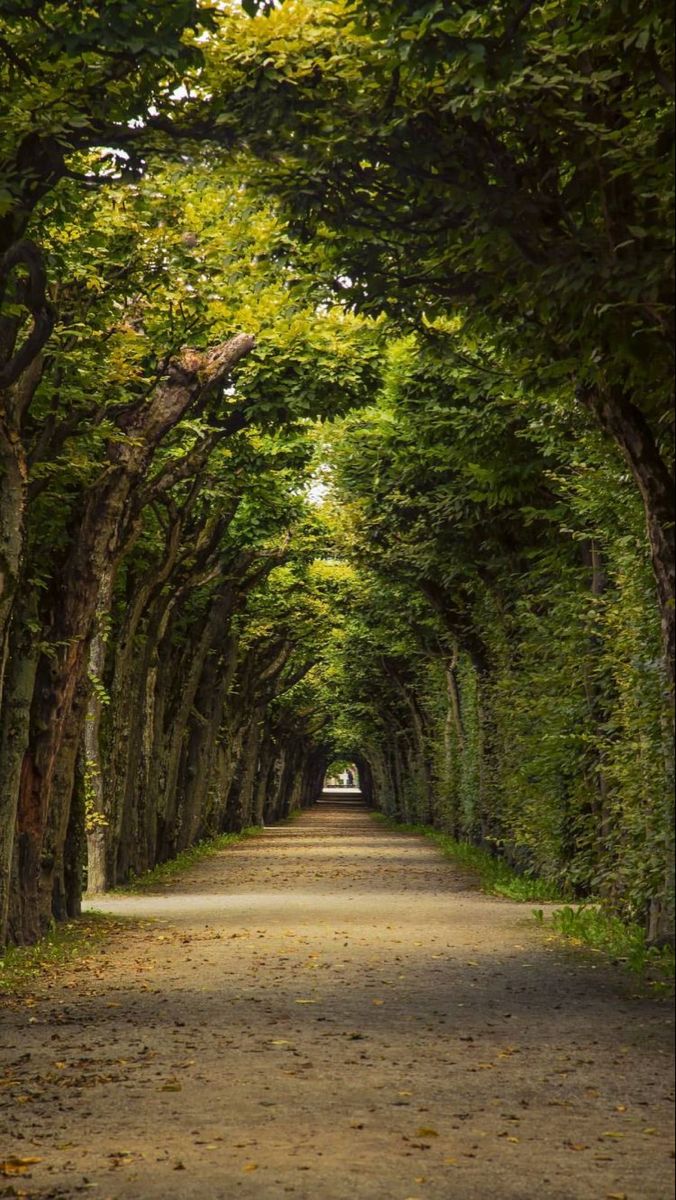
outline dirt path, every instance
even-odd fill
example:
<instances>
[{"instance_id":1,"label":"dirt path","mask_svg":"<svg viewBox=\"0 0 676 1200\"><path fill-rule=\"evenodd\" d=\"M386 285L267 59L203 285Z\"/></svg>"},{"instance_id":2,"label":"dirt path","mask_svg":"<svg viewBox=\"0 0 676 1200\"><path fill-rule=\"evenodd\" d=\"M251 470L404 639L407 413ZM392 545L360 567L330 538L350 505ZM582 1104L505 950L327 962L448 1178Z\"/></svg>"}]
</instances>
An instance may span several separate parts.
<instances>
[{"instance_id":1,"label":"dirt path","mask_svg":"<svg viewBox=\"0 0 676 1200\"><path fill-rule=\"evenodd\" d=\"M102 1200L432 1200L607 1200L665 1200L672 1195L670 1053L667 1007L662 1002L632 999L625 976L551 944L530 918L530 909L484 896L427 841L385 832L363 812L325 808L204 862L161 894L106 899L105 910L152 918L152 923L125 933L44 993L31 1008L8 1005L0 1015L5 1086L0 1087L0 1160L10 1154L40 1158L28 1177L0 1180L0 1195L67 1198L88 1194Z\"/></svg>"}]
</instances>

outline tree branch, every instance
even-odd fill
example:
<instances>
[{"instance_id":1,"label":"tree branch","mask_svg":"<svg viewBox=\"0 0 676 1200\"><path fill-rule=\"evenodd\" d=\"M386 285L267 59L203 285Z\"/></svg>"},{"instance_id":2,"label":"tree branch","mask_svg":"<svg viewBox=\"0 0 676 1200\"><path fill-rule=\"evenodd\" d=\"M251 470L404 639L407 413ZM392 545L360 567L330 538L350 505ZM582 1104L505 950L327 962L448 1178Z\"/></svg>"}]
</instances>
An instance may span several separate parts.
<instances>
[{"instance_id":1,"label":"tree branch","mask_svg":"<svg viewBox=\"0 0 676 1200\"><path fill-rule=\"evenodd\" d=\"M22 291L21 302L31 313L33 320L33 328L23 343L10 356L8 360L0 369L0 390L11 386L38 356L52 333L55 321L55 312L46 295L47 283L42 252L34 242L26 239L14 243L5 253L0 263L0 304L3 300L10 276L21 265L28 270L28 278Z\"/></svg>"}]
</instances>

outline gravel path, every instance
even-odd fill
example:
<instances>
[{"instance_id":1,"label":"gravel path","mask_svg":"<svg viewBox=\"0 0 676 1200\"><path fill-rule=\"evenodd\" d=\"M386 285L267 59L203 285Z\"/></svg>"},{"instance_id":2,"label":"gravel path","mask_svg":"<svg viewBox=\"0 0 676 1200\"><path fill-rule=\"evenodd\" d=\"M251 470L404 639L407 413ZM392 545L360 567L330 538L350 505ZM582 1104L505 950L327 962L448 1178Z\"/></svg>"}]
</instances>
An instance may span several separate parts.
<instances>
[{"instance_id":1,"label":"gravel path","mask_svg":"<svg viewBox=\"0 0 676 1200\"><path fill-rule=\"evenodd\" d=\"M665 1002L631 997L632 984L623 973L558 946L530 919L530 908L484 896L426 840L387 832L359 808L325 806L200 863L177 882L152 895L107 897L95 907L144 919L52 982L30 1005L4 1004L1 1025L0 1157L40 1158L21 1178L0 1177L0 1194L46 1198L90 1196L103 1200L382 1200L664 1200L673 1195L671 1145L671 1027Z\"/></svg>"}]
</instances>

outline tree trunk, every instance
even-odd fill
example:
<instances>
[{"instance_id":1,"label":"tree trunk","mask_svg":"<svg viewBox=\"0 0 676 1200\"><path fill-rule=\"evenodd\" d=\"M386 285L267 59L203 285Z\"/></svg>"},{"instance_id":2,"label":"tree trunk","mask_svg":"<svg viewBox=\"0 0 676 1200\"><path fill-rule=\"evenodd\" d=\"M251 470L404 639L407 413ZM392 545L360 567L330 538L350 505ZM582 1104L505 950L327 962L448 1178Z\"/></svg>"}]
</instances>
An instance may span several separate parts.
<instances>
[{"instance_id":1,"label":"tree trunk","mask_svg":"<svg viewBox=\"0 0 676 1200\"><path fill-rule=\"evenodd\" d=\"M9 428L1 412L0 414L0 700L1 704L9 649L9 637L12 611L19 582L23 549L26 494L26 466L22 447L16 432Z\"/></svg>"},{"instance_id":2,"label":"tree trunk","mask_svg":"<svg viewBox=\"0 0 676 1200\"><path fill-rule=\"evenodd\" d=\"M674 480L661 455L655 438L642 412L618 389L611 391L589 386L578 389L578 397L620 449L628 464L643 501L648 537L660 608L666 677L673 704L676 661L676 635L674 525L675 521Z\"/></svg>"},{"instance_id":3,"label":"tree trunk","mask_svg":"<svg viewBox=\"0 0 676 1200\"><path fill-rule=\"evenodd\" d=\"M462 759L465 752L465 735L462 717L460 689L457 675L458 655L457 650L452 659L446 666L445 670L448 704L447 715L444 730L445 781L448 804L447 819L452 835L457 838L460 830L458 777L462 768Z\"/></svg>"},{"instance_id":4,"label":"tree trunk","mask_svg":"<svg viewBox=\"0 0 676 1200\"><path fill-rule=\"evenodd\" d=\"M105 891L108 884L106 828L110 822L104 797L103 774L100 747L100 729L104 703L103 687L106 653L103 623L109 612L112 601L112 570L101 582L101 593L99 603L98 625L90 647L88 672L91 688L89 693L83 734L81 774L80 783L85 802L85 822L87 846L87 889L90 894L96 894Z\"/></svg>"},{"instance_id":5,"label":"tree trunk","mask_svg":"<svg viewBox=\"0 0 676 1200\"><path fill-rule=\"evenodd\" d=\"M209 796L213 794L216 772L215 763L219 733L223 722L226 697L232 684L236 662L235 640L228 636L220 651L209 654L205 662L191 717L189 738L185 753L186 763L183 803L183 820L178 849L192 845L201 834L215 830L220 824L220 812L209 813ZM227 628L226 616L224 612L224 622Z\"/></svg>"},{"instance_id":6,"label":"tree trunk","mask_svg":"<svg viewBox=\"0 0 676 1200\"><path fill-rule=\"evenodd\" d=\"M34 691L38 652L30 627L31 620L35 615L35 594L26 603L17 605L9 643L10 650L0 714L0 948L7 943L12 882L16 875L15 866L17 811L24 757L28 744L31 704ZM18 913L18 919L13 920L13 926L22 924Z\"/></svg>"}]
</instances>

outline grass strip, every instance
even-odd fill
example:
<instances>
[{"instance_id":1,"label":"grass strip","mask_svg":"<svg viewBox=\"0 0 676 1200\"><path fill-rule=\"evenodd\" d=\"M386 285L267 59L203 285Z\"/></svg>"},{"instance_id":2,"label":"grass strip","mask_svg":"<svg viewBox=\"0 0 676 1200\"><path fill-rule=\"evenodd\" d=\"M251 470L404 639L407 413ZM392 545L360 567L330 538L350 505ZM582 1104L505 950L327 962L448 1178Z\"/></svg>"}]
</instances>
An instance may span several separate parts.
<instances>
[{"instance_id":1,"label":"grass strip","mask_svg":"<svg viewBox=\"0 0 676 1200\"><path fill-rule=\"evenodd\" d=\"M608 956L615 962L623 965L650 984L654 991L672 987L675 975L675 953L670 946L648 945L645 930L638 924L625 922L596 905L581 905L575 907L567 906L554 912L551 918L551 925L558 934L572 945L589 947ZM543 913L535 916L542 921Z\"/></svg>"},{"instance_id":2,"label":"grass strip","mask_svg":"<svg viewBox=\"0 0 676 1200\"><path fill-rule=\"evenodd\" d=\"M503 861L496 858L486 851L470 843L457 840L448 834L426 824L403 824L378 812L374 817L392 831L401 833L425 836L436 844L444 854L455 862L476 872L483 890L489 894L504 896L515 901L525 903L542 902L540 903L561 902L564 898L554 885L536 877L519 874Z\"/></svg>"},{"instance_id":3,"label":"grass strip","mask_svg":"<svg viewBox=\"0 0 676 1200\"><path fill-rule=\"evenodd\" d=\"M0 997L23 996L39 980L56 972L73 961L86 956L105 938L138 923L133 918L119 917L90 910L82 917L56 925L32 947L9 947L0 953ZM118 893L137 893L170 883L185 870L201 860L228 848L247 838L258 836L264 831L258 827L250 827L240 832L221 835L198 843L182 852L175 859L165 862L114 891ZM287 822L297 819L301 809L289 815Z\"/></svg>"},{"instance_id":4,"label":"grass strip","mask_svg":"<svg viewBox=\"0 0 676 1200\"><path fill-rule=\"evenodd\" d=\"M674 979L675 961L674 950L670 947L648 946L644 929L638 924L627 923L603 910L596 902L556 909L546 924L571 945L590 948L625 966L657 992L671 989ZM426 836L438 846L444 854L455 862L474 871L478 876L482 889L489 894L500 895L519 902L559 903L565 899L554 885L537 878L518 874L505 863L492 857L488 852L469 843L456 840L450 835L424 824L402 824L378 812L373 817L394 832ZM541 923L546 922L543 910L535 910L534 917Z\"/></svg>"},{"instance_id":5,"label":"grass strip","mask_svg":"<svg viewBox=\"0 0 676 1200\"><path fill-rule=\"evenodd\" d=\"M140 892L169 884L186 870L202 860L229 848L246 839L259 836L265 831L256 825L235 833L228 833L198 842L181 852L174 858L158 865L141 875L133 878L125 884L113 889L115 893L136 894Z\"/></svg>"},{"instance_id":6,"label":"grass strip","mask_svg":"<svg viewBox=\"0 0 676 1200\"><path fill-rule=\"evenodd\" d=\"M77 959L88 955L102 940L121 929L128 929L132 922L100 913L90 912L84 916L55 926L34 945L23 947L9 947L0 953L0 997L20 996L29 991L36 981L52 974Z\"/></svg>"}]
</instances>

